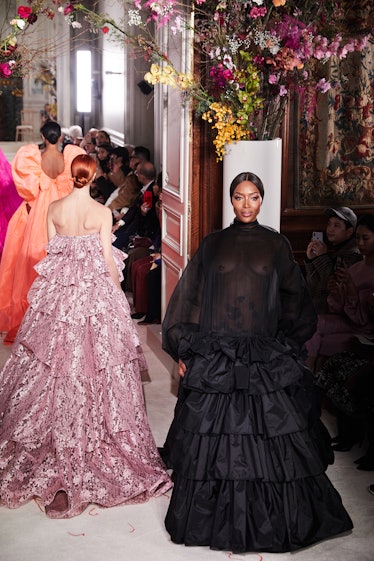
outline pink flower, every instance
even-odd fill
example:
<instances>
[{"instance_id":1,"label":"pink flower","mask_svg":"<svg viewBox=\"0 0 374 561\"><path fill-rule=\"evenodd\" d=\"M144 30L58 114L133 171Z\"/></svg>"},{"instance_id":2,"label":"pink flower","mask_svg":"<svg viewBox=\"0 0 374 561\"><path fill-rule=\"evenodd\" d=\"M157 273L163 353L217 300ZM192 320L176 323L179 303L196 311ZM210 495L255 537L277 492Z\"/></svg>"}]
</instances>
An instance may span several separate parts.
<instances>
[{"instance_id":1,"label":"pink flower","mask_svg":"<svg viewBox=\"0 0 374 561\"><path fill-rule=\"evenodd\" d=\"M277 76L275 74L271 74L269 77L269 80L268 80L270 84L274 84L277 83Z\"/></svg>"},{"instance_id":2,"label":"pink flower","mask_svg":"<svg viewBox=\"0 0 374 561\"><path fill-rule=\"evenodd\" d=\"M32 9L30 7L24 6L19 6L18 10L17 11L18 15L23 19L27 19L31 14L32 13Z\"/></svg>"},{"instance_id":3,"label":"pink flower","mask_svg":"<svg viewBox=\"0 0 374 561\"><path fill-rule=\"evenodd\" d=\"M316 89L320 90L322 93L326 93L331 87L331 84L325 78L321 78L323 79L320 79L316 86Z\"/></svg>"},{"instance_id":4,"label":"pink flower","mask_svg":"<svg viewBox=\"0 0 374 561\"><path fill-rule=\"evenodd\" d=\"M74 7L73 4L70 4L64 8L64 12L63 12L65 16L74 11Z\"/></svg>"},{"instance_id":5,"label":"pink flower","mask_svg":"<svg viewBox=\"0 0 374 561\"><path fill-rule=\"evenodd\" d=\"M105 26L102 28L101 27L101 31L105 34L109 32L109 27Z\"/></svg>"},{"instance_id":6,"label":"pink flower","mask_svg":"<svg viewBox=\"0 0 374 561\"><path fill-rule=\"evenodd\" d=\"M11 76L12 72L11 68L8 62L4 63L0 63L0 76L7 78L10 76Z\"/></svg>"},{"instance_id":7,"label":"pink flower","mask_svg":"<svg viewBox=\"0 0 374 561\"><path fill-rule=\"evenodd\" d=\"M254 19L265 16L267 12L267 8L264 6L262 7L253 7L250 11L250 12L249 16Z\"/></svg>"},{"instance_id":8,"label":"pink flower","mask_svg":"<svg viewBox=\"0 0 374 561\"><path fill-rule=\"evenodd\" d=\"M283 85L281 85L280 88L279 93L280 97L284 97L283 96L287 95L288 91L286 87Z\"/></svg>"}]
</instances>

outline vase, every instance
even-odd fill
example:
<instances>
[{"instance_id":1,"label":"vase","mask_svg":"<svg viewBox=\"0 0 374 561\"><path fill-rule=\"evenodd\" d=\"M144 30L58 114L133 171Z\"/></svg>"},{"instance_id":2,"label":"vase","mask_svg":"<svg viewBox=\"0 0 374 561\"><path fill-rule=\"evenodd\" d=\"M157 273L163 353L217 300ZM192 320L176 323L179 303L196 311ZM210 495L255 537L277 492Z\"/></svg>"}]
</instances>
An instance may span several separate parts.
<instances>
[{"instance_id":1,"label":"vase","mask_svg":"<svg viewBox=\"0 0 374 561\"><path fill-rule=\"evenodd\" d=\"M243 172L251 172L255 174L262 180L264 187L264 198L258 218L260 224L271 227L278 231L280 230L281 192L282 150L282 140L278 138L273 140L257 141L250 140L237 142L227 145L223 161L223 219L222 224L223 228L229 226L235 217L229 194L230 184L237 175Z\"/></svg>"}]
</instances>

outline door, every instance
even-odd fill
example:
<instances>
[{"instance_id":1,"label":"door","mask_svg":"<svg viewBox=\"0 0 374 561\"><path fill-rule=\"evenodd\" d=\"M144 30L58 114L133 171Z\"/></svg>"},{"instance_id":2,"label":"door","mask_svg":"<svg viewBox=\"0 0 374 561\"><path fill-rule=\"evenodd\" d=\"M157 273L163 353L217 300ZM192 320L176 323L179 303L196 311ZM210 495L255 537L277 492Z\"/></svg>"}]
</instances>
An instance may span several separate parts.
<instances>
[{"instance_id":1,"label":"door","mask_svg":"<svg viewBox=\"0 0 374 561\"><path fill-rule=\"evenodd\" d=\"M162 284L162 315L164 315L166 307L173 290L187 263L189 255L190 227L189 213L190 189L191 135L191 113L189 107L183 105L181 95L178 90L168 87L164 87L159 101L162 105L161 112L162 116L163 178L162 213L162 253L163 257ZM184 72L189 70L192 58L192 46L190 33L186 31L184 35L165 37L168 42L168 52L176 68Z\"/></svg>"}]
</instances>

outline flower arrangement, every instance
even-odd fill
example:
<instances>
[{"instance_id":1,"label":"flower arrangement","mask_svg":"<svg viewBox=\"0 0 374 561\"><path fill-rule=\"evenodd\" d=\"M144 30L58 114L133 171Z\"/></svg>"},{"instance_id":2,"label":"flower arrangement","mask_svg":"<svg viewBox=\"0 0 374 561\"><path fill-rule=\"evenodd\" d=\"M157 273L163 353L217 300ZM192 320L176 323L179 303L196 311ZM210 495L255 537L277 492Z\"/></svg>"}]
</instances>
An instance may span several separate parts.
<instances>
[{"instance_id":1,"label":"flower arrangement","mask_svg":"<svg viewBox=\"0 0 374 561\"><path fill-rule=\"evenodd\" d=\"M194 34L196 48L200 50L200 82L196 84L191 75L183 75L174 68L166 53L161 58L158 50L147 44L153 64L144 78L152 84L165 83L180 89L186 97L194 100L197 114L210 123L215 133L214 143L218 159L222 159L226 144L243 139L268 140L277 136L287 102L294 93L299 93L312 84L317 91L324 93L337 84L331 84L324 74L330 60L345 58L350 51L363 51L371 34L365 29L359 33L351 34L347 24L349 13L345 3L327 0L314 1L270 0L196 0ZM158 27L167 23L175 33L183 27L183 12L181 5L168 1L136 2L139 15L143 10L148 13L147 20L155 21Z\"/></svg>"},{"instance_id":2,"label":"flower arrangement","mask_svg":"<svg viewBox=\"0 0 374 561\"><path fill-rule=\"evenodd\" d=\"M56 12L62 14L70 25L80 28L79 16L83 17L95 32L109 33L125 42L149 61L151 66L144 79L151 84L165 84L180 90L184 101L191 101L197 115L211 124L215 136L214 143L218 159L222 159L226 144L243 139L271 139L277 137L287 101L295 92L300 93L311 85L324 94L332 85L328 79L328 62L345 58L349 52L363 50L372 34L370 29L357 29L357 20L350 30L349 20L358 8L350 2L330 0L217 0L121 0L126 6L127 21L119 23L108 16L85 6L83 2L52 0L51 6L45 0L28 0L28 6L19 6L16 18L10 22L13 29L7 40L0 42L0 56L5 50L13 52L17 45L17 34L35 21L40 13L52 19ZM177 34L190 27L190 11L195 12L193 34L195 47L199 54L199 72L184 73L176 68L158 40L158 30L167 25L172 33ZM2 62L0 58L0 75L6 76L12 74L12 62Z\"/></svg>"},{"instance_id":3,"label":"flower arrangement","mask_svg":"<svg viewBox=\"0 0 374 561\"><path fill-rule=\"evenodd\" d=\"M28 1L30 5L26 6L22 5L18 7L17 11L13 18L9 21L9 25L5 36L0 38L0 78L9 78L12 76L22 76L29 65L37 53L28 49L23 45L19 43L19 37L27 33L30 28L38 19L38 15L43 15L50 19L54 18L55 12L44 0Z\"/></svg>"}]
</instances>

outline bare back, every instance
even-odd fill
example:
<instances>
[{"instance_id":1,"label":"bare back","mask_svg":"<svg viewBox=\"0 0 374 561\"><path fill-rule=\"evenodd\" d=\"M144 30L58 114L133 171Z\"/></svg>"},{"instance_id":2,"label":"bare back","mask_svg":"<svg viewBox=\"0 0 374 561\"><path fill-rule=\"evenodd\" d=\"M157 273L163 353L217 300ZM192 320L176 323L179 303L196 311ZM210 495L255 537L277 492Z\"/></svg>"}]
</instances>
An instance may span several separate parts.
<instances>
[{"instance_id":1,"label":"bare back","mask_svg":"<svg viewBox=\"0 0 374 561\"><path fill-rule=\"evenodd\" d=\"M49 216L54 226L56 233L60 235L75 236L82 236L96 233L100 233L104 225L111 221L111 214L109 210L101 204L96 202L90 197L84 197L82 193L75 191L64 198L54 202L50 207Z\"/></svg>"},{"instance_id":2,"label":"bare back","mask_svg":"<svg viewBox=\"0 0 374 561\"><path fill-rule=\"evenodd\" d=\"M64 158L62 153L58 150L57 146L53 145L47 145L45 152L41 156L41 167L43 171L46 175L52 179L54 179L64 172L65 166Z\"/></svg>"}]
</instances>

